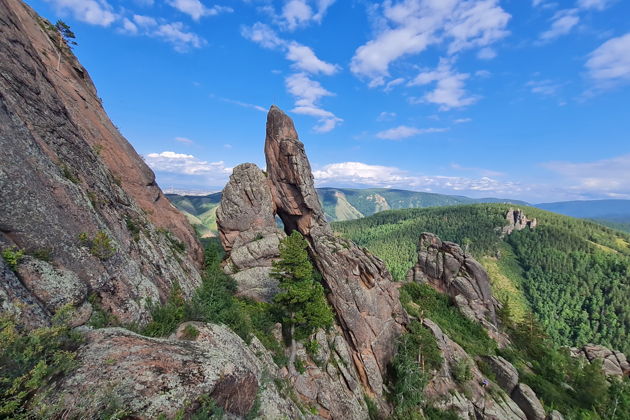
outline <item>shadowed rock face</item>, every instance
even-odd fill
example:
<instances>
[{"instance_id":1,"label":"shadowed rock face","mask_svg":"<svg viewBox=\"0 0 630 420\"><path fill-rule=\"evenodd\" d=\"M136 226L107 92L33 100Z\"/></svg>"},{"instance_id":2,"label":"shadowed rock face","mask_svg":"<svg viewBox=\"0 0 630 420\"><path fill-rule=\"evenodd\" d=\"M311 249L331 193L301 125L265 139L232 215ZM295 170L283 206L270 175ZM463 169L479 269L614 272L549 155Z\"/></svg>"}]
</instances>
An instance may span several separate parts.
<instances>
[{"instance_id":1,"label":"shadowed rock face","mask_svg":"<svg viewBox=\"0 0 630 420\"><path fill-rule=\"evenodd\" d=\"M466 316L483 324L491 329L496 330L496 313L497 303L493 296L487 273L483 267L474 259L453 242L443 241L435 235L430 233L422 233L418 245L418 261L415 266L411 268L407 275L407 280L429 284L438 290L452 297L457 305Z\"/></svg>"},{"instance_id":2,"label":"shadowed rock face","mask_svg":"<svg viewBox=\"0 0 630 420\"><path fill-rule=\"evenodd\" d=\"M572 348L570 349L572 357L584 357L590 364L596 360L601 361L603 372L608 376L618 376L616 377L630 376L630 364L624 354L618 351L611 350L605 346L593 344L587 344L580 348Z\"/></svg>"},{"instance_id":3,"label":"shadowed rock face","mask_svg":"<svg viewBox=\"0 0 630 420\"><path fill-rule=\"evenodd\" d=\"M90 307L83 304L88 295L94 294L103 307L124 322L145 322L149 318L144 299L161 300L167 296L173 283L177 281L188 296L198 284L203 252L186 220L169 202L156 184L153 173L113 125L105 113L87 72L65 46L60 47L57 35L27 6L19 0L0 0L0 153L0 248L15 246L37 255L46 255L44 262L29 262L16 270L25 293L15 293L11 300L0 302L1 309L20 314L20 321L26 325L45 324L61 303L72 303L82 308L76 322L89 318ZM71 287L73 296L59 297L55 289L58 280ZM11 274L1 274L2 289L15 280ZM15 308L22 304L34 309L33 303L45 310L21 311ZM94 245L93 240L98 234L102 241Z\"/></svg>"}]
</instances>

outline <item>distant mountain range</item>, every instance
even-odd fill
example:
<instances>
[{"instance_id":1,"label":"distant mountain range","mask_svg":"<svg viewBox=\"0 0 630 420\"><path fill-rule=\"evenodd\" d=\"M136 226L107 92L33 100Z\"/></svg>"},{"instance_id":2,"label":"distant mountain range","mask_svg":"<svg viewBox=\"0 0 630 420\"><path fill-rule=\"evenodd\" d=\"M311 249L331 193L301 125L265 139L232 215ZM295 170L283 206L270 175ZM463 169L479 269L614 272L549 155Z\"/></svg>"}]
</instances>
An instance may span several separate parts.
<instances>
[{"instance_id":1,"label":"distant mountain range","mask_svg":"<svg viewBox=\"0 0 630 420\"><path fill-rule=\"evenodd\" d=\"M317 190L326 216L329 221L347 221L369 216L382 211L412 208L423 208L482 203L498 203L513 204L517 206L531 206L526 201L488 197L478 199L462 196L410 191L406 190L378 188L366 189L334 188L318 188ZM609 227L630 232L630 200L592 200L588 201L572 201L536 204L532 206L571 217L590 219ZM221 199L221 192L205 195L189 195L167 194L167 196L179 210L185 214L191 224L205 237L214 236L217 230L216 223L216 209Z\"/></svg>"}]
</instances>

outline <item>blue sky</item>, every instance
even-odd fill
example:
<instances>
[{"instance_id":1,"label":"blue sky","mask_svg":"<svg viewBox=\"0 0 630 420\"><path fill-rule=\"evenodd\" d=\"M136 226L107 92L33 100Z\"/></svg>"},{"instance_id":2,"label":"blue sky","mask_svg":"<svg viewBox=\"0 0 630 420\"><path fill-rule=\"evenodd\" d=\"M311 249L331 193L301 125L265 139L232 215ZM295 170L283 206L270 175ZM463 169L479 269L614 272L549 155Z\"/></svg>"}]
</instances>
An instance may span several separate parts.
<instances>
[{"instance_id":1,"label":"blue sky","mask_svg":"<svg viewBox=\"0 0 630 420\"><path fill-rule=\"evenodd\" d=\"M93 78L111 119L156 172L161 187L202 191L219 190L235 165L251 161L263 167L265 110L274 103L292 115L306 148L319 186L390 187L479 197L498 196L537 202L595 198L630 198L630 2L623 0L416 0L375 2L359 0L232 0L30 0L26 2L50 20L64 19L77 34L76 53Z\"/></svg>"}]
</instances>

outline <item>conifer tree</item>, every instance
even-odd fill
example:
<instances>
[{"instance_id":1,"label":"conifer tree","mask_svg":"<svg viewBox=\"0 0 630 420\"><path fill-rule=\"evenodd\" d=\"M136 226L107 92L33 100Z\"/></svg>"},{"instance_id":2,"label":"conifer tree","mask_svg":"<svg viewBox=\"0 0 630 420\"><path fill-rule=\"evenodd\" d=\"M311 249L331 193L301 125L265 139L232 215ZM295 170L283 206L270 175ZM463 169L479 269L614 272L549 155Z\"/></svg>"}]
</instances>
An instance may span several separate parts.
<instances>
[{"instance_id":1,"label":"conifer tree","mask_svg":"<svg viewBox=\"0 0 630 420\"><path fill-rule=\"evenodd\" d=\"M274 306L276 311L282 315L282 324L289 333L291 342L289 368L294 369L296 341L306 338L319 328L329 328L333 322L333 314L327 303L322 285L315 280L313 267L306 250L308 244L299 232L295 231L280 243L280 259L273 263L271 276L279 281L280 292L274 297Z\"/></svg>"}]
</instances>

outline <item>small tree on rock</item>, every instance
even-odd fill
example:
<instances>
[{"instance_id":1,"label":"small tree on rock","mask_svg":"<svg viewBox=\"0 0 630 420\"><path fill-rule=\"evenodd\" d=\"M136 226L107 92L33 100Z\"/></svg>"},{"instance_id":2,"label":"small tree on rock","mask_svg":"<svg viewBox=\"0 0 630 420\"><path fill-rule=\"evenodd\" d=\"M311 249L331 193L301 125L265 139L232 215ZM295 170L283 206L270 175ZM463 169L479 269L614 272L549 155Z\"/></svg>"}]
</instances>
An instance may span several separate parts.
<instances>
[{"instance_id":1,"label":"small tree on rock","mask_svg":"<svg viewBox=\"0 0 630 420\"><path fill-rule=\"evenodd\" d=\"M76 41L75 42L76 36L67 24L61 20L58 20L54 26L54 28L57 32L58 36L58 61L57 70L59 70L60 63L61 57L61 53L64 47L71 48L76 45L78 45Z\"/></svg>"},{"instance_id":2,"label":"small tree on rock","mask_svg":"<svg viewBox=\"0 0 630 420\"><path fill-rule=\"evenodd\" d=\"M319 328L327 328L331 326L334 318L331 310L327 303L322 285L315 280L313 267L306 250L308 244L299 232L295 231L280 243L280 259L273 263L271 276L279 281L280 292L274 297L274 306L277 312L281 314L284 327L289 331L291 343L289 362L289 368L294 372L296 341L305 339Z\"/></svg>"}]
</instances>

